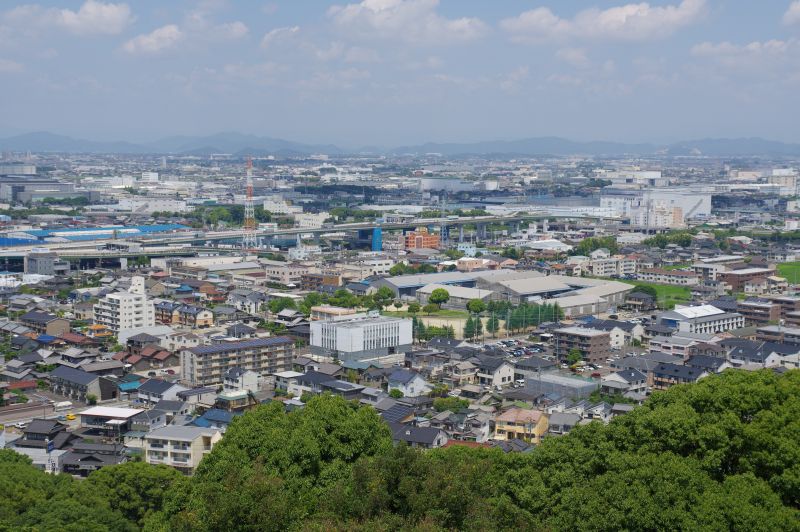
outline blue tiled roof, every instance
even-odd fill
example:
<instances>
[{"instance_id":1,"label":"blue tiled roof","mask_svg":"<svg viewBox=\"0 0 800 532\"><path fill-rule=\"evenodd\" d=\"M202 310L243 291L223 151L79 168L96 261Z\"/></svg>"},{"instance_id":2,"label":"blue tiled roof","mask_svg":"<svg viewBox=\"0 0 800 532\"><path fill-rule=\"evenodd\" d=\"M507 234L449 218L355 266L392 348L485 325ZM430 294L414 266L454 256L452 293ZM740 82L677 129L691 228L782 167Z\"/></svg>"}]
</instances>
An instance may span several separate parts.
<instances>
[{"instance_id":1,"label":"blue tiled roof","mask_svg":"<svg viewBox=\"0 0 800 532\"><path fill-rule=\"evenodd\" d=\"M197 417L199 418L195 418L192 422L193 425L204 428L208 428L211 427L211 422L207 419L203 417Z\"/></svg>"},{"instance_id":2,"label":"blue tiled roof","mask_svg":"<svg viewBox=\"0 0 800 532\"><path fill-rule=\"evenodd\" d=\"M232 413L221 409L213 408L205 412L202 417L203 418L211 422L226 423L230 423L236 415Z\"/></svg>"},{"instance_id":3,"label":"blue tiled roof","mask_svg":"<svg viewBox=\"0 0 800 532\"><path fill-rule=\"evenodd\" d=\"M123 392L127 392L139 390L138 389L141 385L140 381L132 381L128 382L123 382L118 385L119 390Z\"/></svg>"}]
</instances>

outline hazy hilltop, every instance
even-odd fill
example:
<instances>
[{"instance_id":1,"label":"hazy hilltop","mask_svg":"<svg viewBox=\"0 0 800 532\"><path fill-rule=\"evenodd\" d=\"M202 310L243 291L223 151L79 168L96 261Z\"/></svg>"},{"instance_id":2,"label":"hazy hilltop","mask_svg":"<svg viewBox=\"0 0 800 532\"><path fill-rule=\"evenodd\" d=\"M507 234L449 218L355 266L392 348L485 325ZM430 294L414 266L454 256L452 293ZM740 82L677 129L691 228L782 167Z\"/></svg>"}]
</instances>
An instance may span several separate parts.
<instances>
[{"instance_id":1,"label":"hazy hilltop","mask_svg":"<svg viewBox=\"0 0 800 532\"><path fill-rule=\"evenodd\" d=\"M348 150L332 144L311 144L270 137L227 132L204 136L172 136L149 142L139 143L124 141L95 141L46 132L31 132L0 139L0 150L17 151L80 153L116 153L133 154L156 153L207 156L214 153L261 156L273 155L286 156L299 156L320 153L335 155L354 153L393 154L426 154L435 153L451 157L476 155L537 156L567 156L571 155L604 156L644 155L705 156L800 156L800 144L787 143L760 138L710 139L687 140L666 145L647 143L632 144L606 141L575 141L559 137L539 137L517 140L504 140L464 143L428 143L391 148L369 147Z\"/></svg>"}]
</instances>

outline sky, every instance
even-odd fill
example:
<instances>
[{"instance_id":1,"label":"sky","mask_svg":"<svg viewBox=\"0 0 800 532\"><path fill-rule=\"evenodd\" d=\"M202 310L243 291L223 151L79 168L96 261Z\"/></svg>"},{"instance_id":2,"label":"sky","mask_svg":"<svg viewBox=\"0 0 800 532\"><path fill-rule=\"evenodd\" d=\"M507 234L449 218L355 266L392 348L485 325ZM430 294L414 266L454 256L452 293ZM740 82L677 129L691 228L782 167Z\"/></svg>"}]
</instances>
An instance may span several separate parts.
<instances>
[{"instance_id":1,"label":"sky","mask_svg":"<svg viewBox=\"0 0 800 532\"><path fill-rule=\"evenodd\" d=\"M203 135L229 131L343 146L395 146L428 142L461 142L551 136L580 140L610 140L628 142L665 142L711 137L760 137L800 143L800 0L672 0L635 3L598 0L525 1L521 0L370 0L356 1L156 0L17 3L7 0L0 5L0 135L47 131L95 140L149 141L172 135Z\"/></svg>"}]
</instances>

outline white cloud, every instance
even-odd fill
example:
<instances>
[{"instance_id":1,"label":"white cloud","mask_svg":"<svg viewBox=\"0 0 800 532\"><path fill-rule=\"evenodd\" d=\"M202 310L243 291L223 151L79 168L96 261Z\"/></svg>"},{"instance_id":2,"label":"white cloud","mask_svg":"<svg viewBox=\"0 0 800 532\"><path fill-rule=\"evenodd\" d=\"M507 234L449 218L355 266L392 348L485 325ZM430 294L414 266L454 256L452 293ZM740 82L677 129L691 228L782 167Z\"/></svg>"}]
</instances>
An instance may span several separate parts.
<instances>
[{"instance_id":1,"label":"white cloud","mask_svg":"<svg viewBox=\"0 0 800 532\"><path fill-rule=\"evenodd\" d=\"M748 57L778 57L785 56L790 50L798 45L798 41L795 39L784 40L755 41L742 45L734 44L728 41L717 43L705 42L694 46L691 51L693 55L701 57L741 59Z\"/></svg>"},{"instance_id":2,"label":"white cloud","mask_svg":"<svg viewBox=\"0 0 800 532\"><path fill-rule=\"evenodd\" d=\"M300 30L300 26L294 26L290 27L282 27L271 30L265 34L261 41L261 47L265 49L273 45L286 40L297 34Z\"/></svg>"},{"instance_id":3,"label":"white cloud","mask_svg":"<svg viewBox=\"0 0 800 532\"><path fill-rule=\"evenodd\" d=\"M21 64L14 61L0 58L0 73L10 73L22 71L23 67Z\"/></svg>"},{"instance_id":4,"label":"white cloud","mask_svg":"<svg viewBox=\"0 0 800 532\"><path fill-rule=\"evenodd\" d=\"M789 25L800 24L800 0L794 0L790 5L787 10L784 14L782 20L785 25Z\"/></svg>"},{"instance_id":5,"label":"white cloud","mask_svg":"<svg viewBox=\"0 0 800 532\"><path fill-rule=\"evenodd\" d=\"M308 79L304 79L298 80L295 84L297 88L306 91L315 91L348 90L371 78L371 73L365 70L354 68L345 68L347 69L328 71L317 71Z\"/></svg>"},{"instance_id":6,"label":"white cloud","mask_svg":"<svg viewBox=\"0 0 800 532\"><path fill-rule=\"evenodd\" d=\"M516 17L505 19L500 22L500 27L511 35L512 40L525 43L536 43L548 40L586 39L630 41L642 41L665 37L684 27L694 23L705 14L705 0L682 0L679 5L652 6L648 3L628 4L602 10L594 8L581 11L571 19L560 18L548 8L542 7L524 12Z\"/></svg>"},{"instance_id":7,"label":"white cloud","mask_svg":"<svg viewBox=\"0 0 800 532\"><path fill-rule=\"evenodd\" d=\"M76 34L91 34L95 33L110 34L120 34L132 20L131 10L127 4L108 4L92 0L87 0L77 12L64 9L58 11L57 24Z\"/></svg>"},{"instance_id":8,"label":"white cloud","mask_svg":"<svg viewBox=\"0 0 800 532\"><path fill-rule=\"evenodd\" d=\"M236 22L224 23L219 25L214 28L213 31L217 38L228 40L232 40L241 38L247 35L249 31L248 27L242 21L234 21Z\"/></svg>"},{"instance_id":9,"label":"white cloud","mask_svg":"<svg viewBox=\"0 0 800 532\"><path fill-rule=\"evenodd\" d=\"M586 50L582 48L561 48L556 53L556 57L562 61L566 62L568 64L577 68L584 68L590 65L590 62L586 54Z\"/></svg>"},{"instance_id":10,"label":"white cloud","mask_svg":"<svg viewBox=\"0 0 800 532\"><path fill-rule=\"evenodd\" d=\"M380 56L375 50L358 47L351 47L344 53L344 61L348 63L371 63L380 62Z\"/></svg>"},{"instance_id":11,"label":"white cloud","mask_svg":"<svg viewBox=\"0 0 800 532\"><path fill-rule=\"evenodd\" d=\"M100 34L113 35L121 33L134 19L130 7L124 3L107 3L95 0L86 0L76 12L70 9L44 8L36 4L19 6L7 12L4 18L15 25L25 25L29 27L52 28L60 28L77 35L89 35Z\"/></svg>"},{"instance_id":12,"label":"white cloud","mask_svg":"<svg viewBox=\"0 0 800 532\"><path fill-rule=\"evenodd\" d=\"M800 40L793 38L785 40L754 41L746 44L735 44L727 41L717 43L705 42L694 46L691 50L693 56L715 62L728 69L751 72L765 72L772 69L782 78L785 74L786 66L800 58Z\"/></svg>"},{"instance_id":13,"label":"white cloud","mask_svg":"<svg viewBox=\"0 0 800 532\"><path fill-rule=\"evenodd\" d=\"M195 9L188 12L179 28L188 40L214 42L239 39L247 35L249 30L246 24L240 21L227 22L215 25L211 19L217 11L223 8L226 3L222 0L203 0L196 5Z\"/></svg>"},{"instance_id":14,"label":"white cloud","mask_svg":"<svg viewBox=\"0 0 800 532\"><path fill-rule=\"evenodd\" d=\"M486 24L478 18L468 17L450 19L440 16L437 11L439 0L364 0L359 3L331 7L327 13L339 27L349 35L367 38L376 38L403 41L412 44L429 45L448 44L473 40L485 34L487 30Z\"/></svg>"},{"instance_id":15,"label":"white cloud","mask_svg":"<svg viewBox=\"0 0 800 532\"><path fill-rule=\"evenodd\" d=\"M176 44L183 38L183 34L178 26L174 24L170 24L157 29L150 33L137 36L123 44L123 48L126 52L134 54L143 53L148 54L157 53L170 48Z\"/></svg>"},{"instance_id":16,"label":"white cloud","mask_svg":"<svg viewBox=\"0 0 800 532\"><path fill-rule=\"evenodd\" d=\"M380 62L380 56L376 51L369 49L355 46L349 47L341 42L335 41L325 48L318 48L308 43L305 45L309 50L313 51L314 56L321 61L329 61L340 60L346 63L373 63Z\"/></svg>"},{"instance_id":17,"label":"white cloud","mask_svg":"<svg viewBox=\"0 0 800 532\"><path fill-rule=\"evenodd\" d=\"M521 88L522 84L530 78L529 66L521 66L511 72L500 80L499 87L506 92L516 92Z\"/></svg>"}]
</instances>

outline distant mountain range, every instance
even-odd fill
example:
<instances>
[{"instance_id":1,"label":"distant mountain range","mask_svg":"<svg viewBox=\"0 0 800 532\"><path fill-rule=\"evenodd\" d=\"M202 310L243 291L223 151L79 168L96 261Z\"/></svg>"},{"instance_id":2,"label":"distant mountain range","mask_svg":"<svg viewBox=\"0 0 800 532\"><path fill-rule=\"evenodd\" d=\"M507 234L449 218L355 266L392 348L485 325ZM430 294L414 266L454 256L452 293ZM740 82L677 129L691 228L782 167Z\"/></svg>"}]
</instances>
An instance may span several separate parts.
<instances>
[{"instance_id":1,"label":"distant mountain range","mask_svg":"<svg viewBox=\"0 0 800 532\"><path fill-rule=\"evenodd\" d=\"M223 133L207 136L176 136L146 143L134 143L122 141L96 141L81 139L45 132L33 132L0 139L0 150L8 151L56 152L75 153L176 154L205 156L213 153L258 156L269 155L292 156L318 153L339 154L343 153L341 149L332 145L313 145L278 139L233 133Z\"/></svg>"},{"instance_id":2,"label":"distant mountain range","mask_svg":"<svg viewBox=\"0 0 800 532\"><path fill-rule=\"evenodd\" d=\"M520 140L465 143L430 143L386 149L372 147L355 150L345 150L334 145L317 145L259 136L228 132L205 136L176 136L145 143L134 143L122 141L93 141L45 132L33 132L0 139L0 151L15 151L83 153L173 154L207 156L213 153L224 153L236 156L253 155L299 156L320 153L335 155L352 153L391 154L426 154L437 153L452 157L472 155L553 156L578 155L600 156L664 154L668 155L747 156L757 155L770 156L800 156L800 144L779 142L757 138L717 139L701 139L662 145L648 143L636 144L600 141L574 141L557 137L539 137Z\"/></svg>"}]
</instances>

